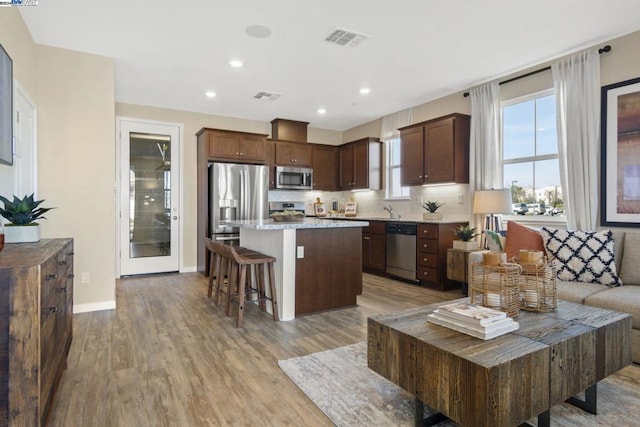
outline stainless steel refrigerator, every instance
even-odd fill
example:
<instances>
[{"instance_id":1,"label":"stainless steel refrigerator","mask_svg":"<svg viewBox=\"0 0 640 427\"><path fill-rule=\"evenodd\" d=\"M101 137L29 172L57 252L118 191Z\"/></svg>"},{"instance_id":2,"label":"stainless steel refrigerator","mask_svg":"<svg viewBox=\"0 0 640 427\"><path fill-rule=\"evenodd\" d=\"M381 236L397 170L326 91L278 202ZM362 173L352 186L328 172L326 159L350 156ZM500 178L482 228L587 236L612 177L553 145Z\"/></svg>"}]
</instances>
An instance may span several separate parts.
<instances>
[{"instance_id":1,"label":"stainless steel refrigerator","mask_svg":"<svg viewBox=\"0 0 640 427\"><path fill-rule=\"evenodd\" d=\"M237 244L239 240L239 228L225 225L224 221L235 220L264 219L268 217L268 166L225 163L210 163L209 168L209 228L211 232L211 238L215 240L226 241L231 244Z\"/></svg>"}]
</instances>

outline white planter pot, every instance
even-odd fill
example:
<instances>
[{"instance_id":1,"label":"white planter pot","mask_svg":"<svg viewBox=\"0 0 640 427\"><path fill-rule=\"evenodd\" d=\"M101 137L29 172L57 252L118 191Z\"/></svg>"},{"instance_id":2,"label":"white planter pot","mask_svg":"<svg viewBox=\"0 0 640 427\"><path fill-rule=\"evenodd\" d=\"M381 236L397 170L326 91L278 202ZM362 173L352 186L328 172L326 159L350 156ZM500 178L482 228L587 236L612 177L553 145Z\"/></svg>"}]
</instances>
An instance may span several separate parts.
<instances>
[{"instance_id":1,"label":"white planter pot","mask_svg":"<svg viewBox=\"0 0 640 427\"><path fill-rule=\"evenodd\" d=\"M438 221L443 219L443 213L437 212L433 213L429 212L424 212L423 215L423 220L428 221Z\"/></svg>"},{"instance_id":2,"label":"white planter pot","mask_svg":"<svg viewBox=\"0 0 640 427\"><path fill-rule=\"evenodd\" d=\"M40 239L40 225L30 226L15 226L5 225L5 243L15 243L38 242Z\"/></svg>"},{"instance_id":3,"label":"white planter pot","mask_svg":"<svg viewBox=\"0 0 640 427\"><path fill-rule=\"evenodd\" d=\"M477 241L470 241L454 240L453 243L453 247L454 249L465 250L473 250L478 249L479 246Z\"/></svg>"}]
</instances>

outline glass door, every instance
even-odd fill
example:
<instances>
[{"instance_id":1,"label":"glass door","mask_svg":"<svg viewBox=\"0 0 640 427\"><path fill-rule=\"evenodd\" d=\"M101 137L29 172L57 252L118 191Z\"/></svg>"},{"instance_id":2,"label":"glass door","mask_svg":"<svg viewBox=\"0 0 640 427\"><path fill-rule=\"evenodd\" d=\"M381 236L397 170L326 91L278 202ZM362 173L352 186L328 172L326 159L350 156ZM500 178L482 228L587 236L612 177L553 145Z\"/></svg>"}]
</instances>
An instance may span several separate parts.
<instances>
[{"instance_id":1,"label":"glass door","mask_svg":"<svg viewBox=\"0 0 640 427\"><path fill-rule=\"evenodd\" d=\"M120 198L120 275L143 274L174 271L179 271L179 250L178 179L179 127L172 125L126 121L122 120L120 128L121 151Z\"/></svg>"}]
</instances>

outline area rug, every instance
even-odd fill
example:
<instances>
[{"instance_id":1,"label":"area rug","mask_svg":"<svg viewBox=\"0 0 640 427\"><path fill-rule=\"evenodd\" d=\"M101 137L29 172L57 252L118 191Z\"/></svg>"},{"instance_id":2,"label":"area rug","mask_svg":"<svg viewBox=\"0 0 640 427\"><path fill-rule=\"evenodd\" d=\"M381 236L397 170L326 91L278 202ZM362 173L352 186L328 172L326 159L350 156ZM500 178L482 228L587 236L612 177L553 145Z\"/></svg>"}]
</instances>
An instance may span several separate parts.
<instances>
[{"instance_id":1,"label":"area rug","mask_svg":"<svg viewBox=\"0 0 640 427\"><path fill-rule=\"evenodd\" d=\"M336 426L413 426L414 405L413 397L367 367L367 344L362 342L348 346L281 361L277 363L285 373ZM602 381L598 385L598 416L589 414L569 404L556 405L551 411L551 423L555 426L640 426L640 385L638 381L640 367L635 366L626 368ZM458 425L450 421L442 421L438 426L449 427ZM532 425L536 425L536 418L529 421Z\"/></svg>"}]
</instances>

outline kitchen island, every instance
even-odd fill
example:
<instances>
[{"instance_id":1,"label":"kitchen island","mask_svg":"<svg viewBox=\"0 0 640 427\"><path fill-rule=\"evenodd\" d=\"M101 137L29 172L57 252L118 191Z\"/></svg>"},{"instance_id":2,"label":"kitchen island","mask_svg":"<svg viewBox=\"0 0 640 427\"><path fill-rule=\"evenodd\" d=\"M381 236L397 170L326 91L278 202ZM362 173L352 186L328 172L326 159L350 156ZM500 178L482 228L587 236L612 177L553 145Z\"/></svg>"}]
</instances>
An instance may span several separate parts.
<instances>
[{"instance_id":1,"label":"kitchen island","mask_svg":"<svg viewBox=\"0 0 640 427\"><path fill-rule=\"evenodd\" d=\"M356 305L356 298L362 291L362 228L369 224L365 221L350 221L327 219L306 218L300 222L275 222L271 219L230 221L229 224L240 228L240 245L258 251L276 258L275 268L276 294L278 302L280 320L290 320L301 315L348 307Z\"/></svg>"}]
</instances>

